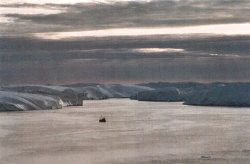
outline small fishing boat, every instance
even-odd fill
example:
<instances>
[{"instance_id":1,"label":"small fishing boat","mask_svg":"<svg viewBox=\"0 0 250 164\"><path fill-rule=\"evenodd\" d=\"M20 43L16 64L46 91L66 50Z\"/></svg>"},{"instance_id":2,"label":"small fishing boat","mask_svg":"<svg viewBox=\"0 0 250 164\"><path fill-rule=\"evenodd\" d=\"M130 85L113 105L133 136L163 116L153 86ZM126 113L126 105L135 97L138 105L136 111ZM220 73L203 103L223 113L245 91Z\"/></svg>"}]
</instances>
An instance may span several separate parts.
<instances>
[{"instance_id":1,"label":"small fishing boat","mask_svg":"<svg viewBox=\"0 0 250 164\"><path fill-rule=\"evenodd\" d=\"M106 122L106 118L102 116L99 118L99 122Z\"/></svg>"}]
</instances>

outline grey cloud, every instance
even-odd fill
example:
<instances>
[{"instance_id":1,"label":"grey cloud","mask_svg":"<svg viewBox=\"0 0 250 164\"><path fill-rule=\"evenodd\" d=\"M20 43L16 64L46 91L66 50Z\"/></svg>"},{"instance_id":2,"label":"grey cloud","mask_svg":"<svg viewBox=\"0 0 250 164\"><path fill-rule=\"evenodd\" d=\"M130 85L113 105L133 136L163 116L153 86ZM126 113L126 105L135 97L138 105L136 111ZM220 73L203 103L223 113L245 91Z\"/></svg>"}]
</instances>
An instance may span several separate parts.
<instances>
[{"instance_id":1,"label":"grey cloud","mask_svg":"<svg viewBox=\"0 0 250 164\"><path fill-rule=\"evenodd\" d=\"M201 37L197 36L193 38L176 38L171 36L149 37L120 37L92 39L71 41L57 41L35 40L28 38L0 38L0 44L1 84L28 83L51 83L55 84L62 83L93 82L98 82L102 83L109 82L131 82L136 83L150 81L199 81L203 82L216 81L245 81L250 80L250 64L249 47L250 37L246 36L238 37ZM143 54L131 52L132 48L151 48L180 48L185 49L188 53L175 53ZM210 53L218 53L218 56L211 56ZM227 54L236 54L240 57L234 57Z\"/></svg>"},{"instance_id":2,"label":"grey cloud","mask_svg":"<svg viewBox=\"0 0 250 164\"><path fill-rule=\"evenodd\" d=\"M202 82L221 81L246 81L250 79L249 73L250 69L250 60L237 60L233 59L223 60L211 59L209 60L197 58L195 59L144 59L130 60L132 59L124 60L119 59L109 60L77 60L61 62L56 63L55 61L45 62L38 61L36 62L28 62L10 63L9 65L5 65L1 70L1 84L7 84L34 83L38 84L51 83L55 84L70 83L84 82L117 83L127 83L129 82L134 83L152 81L198 81Z\"/></svg>"},{"instance_id":3,"label":"grey cloud","mask_svg":"<svg viewBox=\"0 0 250 164\"><path fill-rule=\"evenodd\" d=\"M7 14L6 17L17 18L14 22L5 23L0 25L0 84L19 84L23 83L36 84L52 83L55 84L85 82L98 82L102 83L111 82L128 82L135 83L153 81L198 81L202 82L219 81L250 81L250 58L249 54L250 50L249 44L250 40L249 36L171 36L167 35L163 36L119 37L92 38L88 38L72 41L57 41L41 40L30 37L30 33L38 32L61 31L69 31L89 29L97 29L118 27L157 26L178 26L204 24L246 22L250 21L249 15L250 1L217 0L203 0L205 1L196 0L182 1L155 1L148 3L140 3L136 2L124 3L117 3L113 5L89 4L59 5L46 4L55 7L62 7L66 8L66 12L52 15L35 15ZM138 52L132 52L133 48L175 48L184 49L186 53L170 53L142 54ZM31 4L23 4L18 7L26 6ZM38 6L33 4L32 8Z\"/></svg>"},{"instance_id":4,"label":"grey cloud","mask_svg":"<svg viewBox=\"0 0 250 164\"><path fill-rule=\"evenodd\" d=\"M27 24L34 25L38 24L51 26L60 25L61 27L57 29L48 29L48 31L54 31L80 29L92 29L124 27L153 26L175 26L208 24L225 23L233 23L250 21L249 14L250 2L246 1L227 1L215 0L211 1L206 0L202 1L154 1L147 3L132 2L122 3L116 3L112 5L98 4L85 4L65 5L63 6L67 11L58 14L44 15L35 15L13 14L6 14L7 17L17 18L20 21L25 21ZM41 32L39 28L37 29L32 29L32 32ZM56 7L63 7L60 5L50 5ZM19 27L20 33L23 30L21 26Z\"/></svg>"},{"instance_id":5,"label":"grey cloud","mask_svg":"<svg viewBox=\"0 0 250 164\"><path fill-rule=\"evenodd\" d=\"M75 56L86 55L92 56L92 58L100 58L104 57L117 58L121 58L125 56L132 57L137 54L128 55L132 53L129 49L138 48L173 48L184 49L188 52L190 52L190 56L195 53L199 53L203 54L208 53L234 54L235 53L241 56L249 56L250 46L249 48L250 40L250 36L216 36L206 36L184 37L173 36L175 35L170 36L166 35L167 36L123 37L89 38L89 39L70 41L59 41L39 40L35 40L31 38L0 38L0 46L1 50L0 55L3 57L9 55L21 54L20 59L25 55L38 57L40 55L45 57L50 55L52 56L54 55L59 57L55 59L63 58L67 57L72 58ZM15 58L13 56L13 61Z\"/></svg>"}]
</instances>

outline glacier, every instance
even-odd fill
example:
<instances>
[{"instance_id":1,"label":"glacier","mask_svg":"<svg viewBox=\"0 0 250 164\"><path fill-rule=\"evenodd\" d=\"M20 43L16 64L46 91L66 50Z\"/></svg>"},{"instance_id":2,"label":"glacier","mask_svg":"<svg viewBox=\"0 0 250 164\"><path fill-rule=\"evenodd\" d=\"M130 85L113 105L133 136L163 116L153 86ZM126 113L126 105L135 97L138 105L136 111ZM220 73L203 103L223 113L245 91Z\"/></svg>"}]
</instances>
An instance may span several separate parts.
<instances>
[{"instance_id":1,"label":"glacier","mask_svg":"<svg viewBox=\"0 0 250 164\"><path fill-rule=\"evenodd\" d=\"M58 98L54 97L41 95L35 94L31 94L15 92L7 91L0 91L0 111L18 111L35 110L54 109L61 109L63 104L62 100Z\"/></svg>"},{"instance_id":2,"label":"glacier","mask_svg":"<svg viewBox=\"0 0 250 164\"><path fill-rule=\"evenodd\" d=\"M168 83L160 82L158 83L130 84L82 84L60 85L30 85L8 86L4 86L0 87L0 111L19 111L34 110L55 109L59 109L66 106L82 106L84 100L99 100L113 98L128 98L140 101L155 101L178 102L182 102L187 105L225 106L250 107L250 83L211 83L207 84L199 83Z\"/></svg>"},{"instance_id":3,"label":"glacier","mask_svg":"<svg viewBox=\"0 0 250 164\"><path fill-rule=\"evenodd\" d=\"M131 99L133 99L141 101L162 101L171 102L182 101L183 99L182 94L178 88L168 87L168 88L153 90L146 91L140 92L137 93L131 96Z\"/></svg>"},{"instance_id":4,"label":"glacier","mask_svg":"<svg viewBox=\"0 0 250 164\"><path fill-rule=\"evenodd\" d=\"M21 111L30 110L53 109L59 109L65 106L82 106L84 100L98 100L112 98L129 98L133 94L143 91L150 90L154 90L149 87L136 85L124 84L78 84L76 85L59 86L53 85L36 85L14 86L2 86L0 89L1 94L0 97L0 111Z\"/></svg>"},{"instance_id":5,"label":"glacier","mask_svg":"<svg viewBox=\"0 0 250 164\"><path fill-rule=\"evenodd\" d=\"M211 83L207 84L197 83L150 83L146 84L139 84L150 87L156 90L148 91L140 92L135 95L131 96L131 99L135 99L141 101L173 101L177 102L180 101L187 105L215 106L250 107L250 83Z\"/></svg>"},{"instance_id":6,"label":"glacier","mask_svg":"<svg viewBox=\"0 0 250 164\"><path fill-rule=\"evenodd\" d=\"M185 98L184 104L189 105L193 105L212 106L222 106L249 107L250 105L250 85L248 84L235 84L227 85L229 84L225 84L223 85L219 85L208 88L203 89L193 88L192 90Z\"/></svg>"}]
</instances>

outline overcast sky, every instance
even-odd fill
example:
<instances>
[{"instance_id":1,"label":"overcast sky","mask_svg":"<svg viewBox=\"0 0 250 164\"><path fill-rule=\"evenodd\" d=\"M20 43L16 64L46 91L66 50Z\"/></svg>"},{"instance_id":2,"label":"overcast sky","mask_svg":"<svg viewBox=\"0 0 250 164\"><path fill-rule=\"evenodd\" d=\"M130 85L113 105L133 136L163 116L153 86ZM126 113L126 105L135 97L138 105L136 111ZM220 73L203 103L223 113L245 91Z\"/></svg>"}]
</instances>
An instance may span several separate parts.
<instances>
[{"instance_id":1,"label":"overcast sky","mask_svg":"<svg viewBox=\"0 0 250 164\"><path fill-rule=\"evenodd\" d=\"M181 82L186 81L209 82L220 81L233 82L250 80L250 0L244 0L115 0L0 0L0 85L17 84L60 84L84 82L105 83L136 83L156 81Z\"/></svg>"}]
</instances>

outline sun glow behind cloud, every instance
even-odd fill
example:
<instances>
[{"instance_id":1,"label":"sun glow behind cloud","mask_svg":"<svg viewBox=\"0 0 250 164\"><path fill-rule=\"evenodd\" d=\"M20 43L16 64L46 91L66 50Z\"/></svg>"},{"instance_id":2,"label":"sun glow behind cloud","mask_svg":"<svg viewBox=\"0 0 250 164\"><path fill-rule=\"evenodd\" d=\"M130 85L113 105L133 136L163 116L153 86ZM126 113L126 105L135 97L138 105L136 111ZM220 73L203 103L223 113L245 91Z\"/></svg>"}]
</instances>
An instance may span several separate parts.
<instances>
[{"instance_id":1,"label":"sun glow behind cloud","mask_svg":"<svg viewBox=\"0 0 250 164\"><path fill-rule=\"evenodd\" d=\"M147 54L148 53L152 54L155 53L178 53L186 51L184 49L168 48L139 48L137 49L133 49L133 52L143 53Z\"/></svg>"},{"instance_id":2,"label":"sun glow behind cloud","mask_svg":"<svg viewBox=\"0 0 250 164\"><path fill-rule=\"evenodd\" d=\"M210 56L217 57L231 57L235 58L235 57L239 58L240 56L241 55L233 54L216 54L213 53L209 54Z\"/></svg>"},{"instance_id":3,"label":"sun glow behind cloud","mask_svg":"<svg viewBox=\"0 0 250 164\"><path fill-rule=\"evenodd\" d=\"M61 32L56 32L38 33L34 33L33 36L40 39L56 40L65 39L73 39L89 37L103 37L126 36L136 36L159 35L189 35L200 34L223 35L250 35L250 23L243 23L239 24L230 24L208 25L193 26L179 27L173 27L145 28L121 28L109 29L99 30L83 31Z\"/></svg>"},{"instance_id":4,"label":"sun glow behind cloud","mask_svg":"<svg viewBox=\"0 0 250 164\"><path fill-rule=\"evenodd\" d=\"M85 3L108 3L106 4L110 3L123 2L135 1L140 2L149 2L152 0L57 0L53 1L49 0L1 0L0 3L1 4L22 4L26 3L35 4L68 4Z\"/></svg>"},{"instance_id":5,"label":"sun glow behind cloud","mask_svg":"<svg viewBox=\"0 0 250 164\"><path fill-rule=\"evenodd\" d=\"M0 7L0 14L18 14L33 15L37 14L48 15L60 13L62 12L62 9L55 8L49 7L21 7L17 8L13 7Z\"/></svg>"},{"instance_id":6,"label":"sun glow behind cloud","mask_svg":"<svg viewBox=\"0 0 250 164\"><path fill-rule=\"evenodd\" d=\"M60 13L65 12L66 9L62 7L53 7L45 5L40 7L34 6L30 6L12 7L1 7L0 5L0 23L7 23L15 21L13 20L15 19L7 16L6 15L10 14L33 15L51 15Z\"/></svg>"}]
</instances>

